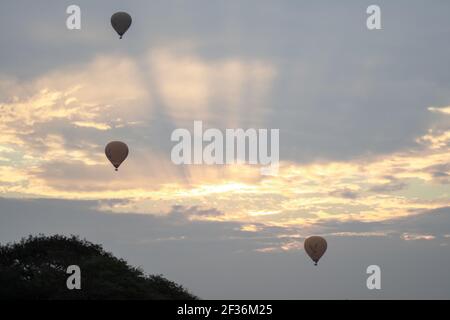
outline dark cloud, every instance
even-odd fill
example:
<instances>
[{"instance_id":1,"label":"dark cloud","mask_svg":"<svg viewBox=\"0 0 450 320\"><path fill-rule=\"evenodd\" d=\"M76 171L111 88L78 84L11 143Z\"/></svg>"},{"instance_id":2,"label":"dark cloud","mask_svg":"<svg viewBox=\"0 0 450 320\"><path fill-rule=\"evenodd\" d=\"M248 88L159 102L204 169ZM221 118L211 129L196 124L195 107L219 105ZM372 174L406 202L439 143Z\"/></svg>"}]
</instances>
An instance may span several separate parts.
<instances>
[{"instance_id":1,"label":"dark cloud","mask_svg":"<svg viewBox=\"0 0 450 320\"><path fill-rule=\"evenodd\" d=\"M437 182L443 184L450 184L450 163L445 163L447 164L442 164L431 166L425 169L425 171L430 173L435 180Z\"/></svg>"},{"instance_id":2,"label":"dark cloud","mask_svg":"<svg viewBox=\"0 0 450 320\"><path fill-rule=\"evenodd\" d=\"M392 182L384 184L374 186L369 189L369 191L377 193L387 193L392 192L399 191L407 187L407 184L405 182L401 182L395 181L397 182Z\"/></svg>"},{"instance_id":3,"label":"dark cloud","mask_svg":"<svg viewBox=\"0 0 450 320\"><path fill-rule=\"evenodd\" d=\"M449 174L446 172L438 171L434 171L433 173L433 177L438 178L449 177Z\"/></svg>"},{"instance_id":4,"label":"dark cloud","mask_svg":"<svg viewBox=\"0 0 450 320\"><path fill-rule=\"evenodd\" d=\"M317 225L328 233L355 233L368 234L377 232L384 233L388 236L398 237L404 233L408 233L432 235L442 240L446 235L450 234L450 207L447 207L428 211L420 211L422 212L411 216L398 218L377 222L347 221L338 221L336 220L321 222Z\"/></svg>"},{"instance_id":5,"label":"dark cloud","mask_svg":"<svg viewBox=\"0 0 450 320\"><path fill-rule=\"evenodd\" d=\"M341 197L347 199L355 199L359 197L359 195L357 192L347 189L343 189L345 190L337 190L329 193L329 195L334 196Z\"/></svg>"},{"instance_id":6,"label":"dark cloud","mask_svg":"<svg viewBox=\"0 0 450 320\"><path fill-rule=\"evenodd\" d=\"M170 212L169 215L176 216L184 216L189 218L202 217L218 217L224 215L224 213L218 210L213 208L209 209L202 209L197 206L188 207L177 205L175 205Z\"/></svg>"},{"instance_id":7,"label":"dark cloud","mask_svg":"<svg viewBox=\"0 0 450 320\"><path fill-rule=\"evenodd\" d=\"M377 193L388 193L392 192L399 191L407 187L406 183L391 175L387 175L383 177L383 178L390 181L387 183L381 184L373 186L374 187L369 188L369 191ZM398 173L402 170L401 168L397 168L396 172Z\"/></svg>"}]
</instances>

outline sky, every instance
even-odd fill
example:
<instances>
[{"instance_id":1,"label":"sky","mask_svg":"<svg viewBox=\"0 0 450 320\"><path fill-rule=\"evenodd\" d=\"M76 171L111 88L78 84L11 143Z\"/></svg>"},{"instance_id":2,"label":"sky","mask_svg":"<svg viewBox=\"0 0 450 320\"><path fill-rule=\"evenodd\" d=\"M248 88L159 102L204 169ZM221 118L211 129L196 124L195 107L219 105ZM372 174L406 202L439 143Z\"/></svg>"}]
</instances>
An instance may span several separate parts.
<instances>
[{"instance_id":1,"label":"sky","mask_svg":"<svg viewBox=\"0 0 450 320\"><path fill-rule=\"evenodd\" d=\"M163 274L204 299L449 299L450 295L450 71L450 3L446 1L377 1L382 13L382 30L369 31L366 26L368 1L236 1L76 1L81 8L82 30L66 29L66 9L73 1L1 1L0 6L0 165L0 243L14 242L29 234L78 234L153 274ZM170 158L172 148L171 133L178 128L192 130L194 120L202 120L205 128L263 128L280 130L280 167L277 175L263 176L258 165L175 165ZM328 240L328 251L315 268L302 248L305 237L319 234ZM125 141L131 153L116 173L104 155L104 145L113 140ZM133 18L133 25L120 41L108 21L116 11L127 11ZM366 267L374 264L381 267L381 290L366 289Z\"/></svg>"}]
</instances>

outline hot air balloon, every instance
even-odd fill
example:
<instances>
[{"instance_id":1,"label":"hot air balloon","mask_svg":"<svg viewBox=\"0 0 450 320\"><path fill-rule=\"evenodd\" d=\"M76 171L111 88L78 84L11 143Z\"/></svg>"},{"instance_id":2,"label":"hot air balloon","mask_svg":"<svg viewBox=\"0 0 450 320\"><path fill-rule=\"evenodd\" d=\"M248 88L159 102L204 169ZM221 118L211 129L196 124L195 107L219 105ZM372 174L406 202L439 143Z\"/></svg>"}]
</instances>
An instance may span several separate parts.
<instances>
[{"instance_id":1,"label":"hot air balloon","mask_svg":"<svg viewBox=\"0 0 450 320\"><path fill-rule=\"evenodd\" d=\"M115 168L116 171L118 171L118 168L127 157L129 152L128 146L124 143L119 141L115 141L108 143L108 144L105 148L105 154L106 156Z\"/></svg>"},{"instance_id":2,"label":"hot air balloon","mask_svg":"<svg viewBox=\"0 0 450 320\"><path fill-rule=\"evenodd\" d=\"M111 20L111 24L114 29L118 34L120 36L120 40L122 37L127 31L131 25L132 23L132 19L130 15L128 13L124 12L117 12L112 15Z\"/></svg>"},{"instance_id":3,"label":"hot air balloon","mask_svg":"<svg viewBox=\"0 0 450 320\"><path fill-rule=\"evenodd\" d=\"M327 243L325 239L319 236L313 236L308 238L307 238L304 243L304 248L306 252L309 256L314 262L316 266L318 262L323 255L326 251L327 249Z\"/></svg>"}]
</instances>

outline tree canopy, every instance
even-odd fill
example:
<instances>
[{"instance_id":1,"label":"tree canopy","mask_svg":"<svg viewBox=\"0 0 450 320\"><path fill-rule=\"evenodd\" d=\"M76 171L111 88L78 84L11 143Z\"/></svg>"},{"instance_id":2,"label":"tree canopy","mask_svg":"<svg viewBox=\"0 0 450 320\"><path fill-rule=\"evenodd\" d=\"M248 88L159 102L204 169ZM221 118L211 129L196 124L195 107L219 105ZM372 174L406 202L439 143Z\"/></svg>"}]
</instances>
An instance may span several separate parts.
<instances>
[{"instance_id":1,"label":"tree canopy","mask_svg":"<svg viewBox=\"0 0 450 320\"><path fill-rule=\"evenodd\" d=\"M49 236L38 235L25 238L19 242L0 246L0 299L114 299L197 299L181 286L158 275L145 275L141 269L129 265L126 261L116 258L110 253L104 251L102 247L75 236L68 237L59 235ZM69 290L66 285L67 278L71 275L66 273L69 265L78 265L81 270L81 290Z\"/></svg>"}]
</instances>

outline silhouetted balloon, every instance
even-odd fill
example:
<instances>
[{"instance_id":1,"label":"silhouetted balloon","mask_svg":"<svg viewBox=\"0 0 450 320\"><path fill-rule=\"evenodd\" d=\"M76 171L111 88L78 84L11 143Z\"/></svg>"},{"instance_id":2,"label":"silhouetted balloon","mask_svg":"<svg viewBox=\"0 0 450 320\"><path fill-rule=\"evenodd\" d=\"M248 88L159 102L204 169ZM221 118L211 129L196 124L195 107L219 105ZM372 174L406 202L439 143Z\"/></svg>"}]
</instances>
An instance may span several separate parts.
<instances>
[{"instance_id":1,"label":"silhouetted balloon","mask_svg":"<svg viewBox=\"0 0 450 320\"><path fill-rule=\"evenodd\" d=\"M105 155L116 169L118 172L118 168L127 157L129 152L128 146L124 143L119 141L113 141L108 144L105 148Z\"/></svg>"},{"instance_id":2,"label":"silhouetted balloon","mask_svg":"<svg viewBox=\"0 0 450 320\"><path fill-rule=\"evenodd\" d=\"M132 23L132 19L130 15L128 13L124 12L118 12L114 14L113 14L111 18L111 24L115 31L119 34L120 38L121 39L123 38L122 37L126 32L128 30Z\"/></svg>"},{"instance_id":3,"label":"silhouetted balloon","mask_svg":"<svg viewBox=\"0 0 450 320\"><path fill-rule=\"evenodd\" d=\"M307 238L304 243L304 248L306 252L316 265L327 249L327 243L325 239L321 237L317 236L313 236L308 238Z\"/></svg>"}]
</instances>

